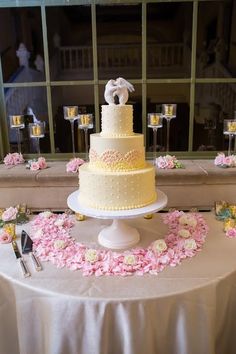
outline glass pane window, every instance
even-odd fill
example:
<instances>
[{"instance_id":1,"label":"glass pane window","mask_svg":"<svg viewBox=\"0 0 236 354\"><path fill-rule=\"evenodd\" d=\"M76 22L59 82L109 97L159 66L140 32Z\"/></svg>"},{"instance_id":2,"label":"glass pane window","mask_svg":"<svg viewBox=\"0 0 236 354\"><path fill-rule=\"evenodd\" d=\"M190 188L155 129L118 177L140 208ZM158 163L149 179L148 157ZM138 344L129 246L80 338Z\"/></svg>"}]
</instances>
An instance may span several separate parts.
<instances>
[{"instance_id":1,"label":"glass pane window","mask_svg":"<svg viewBox=\"0 0 236 354\"><path fill-rule=\"evenodd\" d=\"M169 151L187 151L188 149L189 122L190 88L188 84L149 84L147 91L147 113L162 113L162 104L177 104L176 117L170 120L169 141ZM162 128L158 129L157 142L157 151L163 152L167 150L167 120L163 117L163 124ZM152 128L147 128L147 136L146 151L153 151L153 135Z\"/></svg>"},{"instance_id":2,"label":"glass pane window","mask_svg":"<svg viewBox=\"0 0 236 354\"><path fill-rule=\"evenodd\" d=\"M98 73L100 79L108 79L112 77L117 77L122 76L128 78L141 78L142 58L142 32L141 9L141 5L122 5L112 5L110 6L97 6L97 39L98 61Z\"/></svg>"},{"instance_id":3,"label":"glass pane window","mask_svg":"<svg viewBox=\"0 0 236 354\"><path fill-rule=\"evenodd\" d=\"M11 83L45 81L45 75L44 56L42 35L41 12L39 7L26 7L24 8L0 8L0 49L2 65L3 77L4 82Z\"/></svg>"},{"instance_id":4,"label":"glass pane window","mask_svg":"<svg viewBox=\"0 0 236 354\"><path fill-rule=\"evenodd\" d=\"M192 13L193 11L191 3L173 2L175 3L156 3L148 4L147 9L147 74L148 78L164 78L189 77L190 75L191 52L192 40Z\"/></svg>"},{"instance_id":5,"label":"glass pane window","mask_svg":"<svg viewBox=\"0 0 236 354\"><path fill-rule=\"evenodd\" d=\"M46 89L43 87L32 87L28 88L24 87L17 87L15 88L11 88L5 89L5 97L7 118L9 133L10 148L12 152L14 151L18 151L18 124L11 124L10 116L23 116L24 127L20 126L20 144L22 153L38 153L36 139L31 139L29 135L29 123L45 122L45 136L40 139L40 152L50 153L50 143L48 119L48 114L46 93Z\"/></svg>"},{"instance_id":6,"label":"glass pane window","mask_svg":"<svg viewBox=\"0 0 236 354\"><path fill-rule=\"evenodd\" d=\"M49 55L51 80L63 81L78 80L88 80L93 79L93 62L92 39L91 10L90 6L62 6L58 7L50 7L46 8L47 25L48 33L48 39Z\"/></svg>"},{"instance_id":7,"label":"glass pane window","mask_svg":"<svg viewBox=\"0 0 236 354\"><path fill-rule=\"evenodd\" d=\"M217 84L196 84L196 98L194 122L194 132L193 149L196 151L207 151L216 150L220 151L226 149L227 141L228 137L223 135L223 124L225 119L234 119L236 107L236 84L222 83Z\"/></svg>"},{"instance_id":8,"label":"glass pane window","mask_svg":"<svg viewBox=\"0 0 236 354\"><path fill-rule=\"evenodd\" d=\"M226 1L222 1L200 2L199 5L197 40L197 56L196 60L197 74L198 77L212 77L225 78L236 77L236 45L235 47L236 39L236 2L232 0L228 0Z\"/></svg>"},{"instance_id":9,"label":"glass pane window","mask_svg":"<svg viewBox=\"0 0 236 354\"><path fill-rule=\"evenodd\" d=\"M94 93L93 86L84 85L86 86L62 86L52 87L52 104L53 116L55 139L55 145L57 153L72 153L72 135L70 121L65 119L64 120L63 106L78 106L78 114L93 114L93 118L94 126L95 128L94 115ZM79 129L77 120L75 120L74 125L75 152L85 152L85 143L84 134L83 130ZM89 129L89 134L95 131L93 129Z\"/></svg>"}]
</instances>

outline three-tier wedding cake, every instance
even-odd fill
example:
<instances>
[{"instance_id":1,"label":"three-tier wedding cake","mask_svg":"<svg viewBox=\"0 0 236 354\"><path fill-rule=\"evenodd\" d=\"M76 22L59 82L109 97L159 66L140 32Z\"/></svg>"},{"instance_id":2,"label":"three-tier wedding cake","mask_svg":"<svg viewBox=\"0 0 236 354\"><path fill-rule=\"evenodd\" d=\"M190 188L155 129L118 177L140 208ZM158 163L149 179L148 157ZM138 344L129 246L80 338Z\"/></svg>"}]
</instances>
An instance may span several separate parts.
<instances>
[{"instance_id":1,"label":"three-tier wedding cake","mask_svg":"<svg viewBox=\"0 0 236 354\"><path fill-rule=\"evenodd\" d=\"M153 166L145 161L144 139L143 134L137 134L133 132L133 106L124 104L128 101L128 91L134 91L133 86L121 77L115 80L109 80L106 86L105 93L105 98L108 104L102 106L102 115L101 117L102 129L100 133L90 135L90 141L89 162L82 165L79 171L79 201L82 206L103 210L123 210L143 207L154 202L157 198L155 186L155 171ZM115 96L119 97L119 104L115 104Z\"/></svg>"}]
</instances>

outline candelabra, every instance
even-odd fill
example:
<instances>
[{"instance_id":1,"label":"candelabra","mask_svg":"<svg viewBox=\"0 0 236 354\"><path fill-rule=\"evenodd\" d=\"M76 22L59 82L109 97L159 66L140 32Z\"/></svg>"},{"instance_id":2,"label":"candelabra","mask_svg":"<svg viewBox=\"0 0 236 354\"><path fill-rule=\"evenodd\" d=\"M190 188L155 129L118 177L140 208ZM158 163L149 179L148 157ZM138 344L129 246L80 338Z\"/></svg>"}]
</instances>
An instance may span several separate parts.
<instances>
[{"instance_id":1,"label":"candelabra","mask_svg":"<svg viewBox=\"0 0 236 354\"><path fill-rule=\"evenodd\" d=\"M75 157L75 149L74 132L74 123L78 118L78 106L65 106L63 107L64 115L64 119L68 121L70 121L71 126L71 130L72 146L73 157Z\"/></svg>"},{"instance_id":2,"label":"candelabra","mask_svg":"<svg viewBox=\"0 0 236 354\"><path fill-rule=\"evenodd\" d=\"M170 121L174 118L176 118L176 111L177 105L175 104L162 104L162 114L165 119L166 119L167 123L167 136L166 151L169 152L170 148L169 146L170 142Z\"/></svg>"},{"instance_id":3,"label":"candelabra","mask_svg":"<svg viewBox=\"0 0 236 354\"><path fill-rule=\"evenodd\" d=\"M148 127L153 129L153 164L155 165L156 160L156 156L157 138L157 132L158 128L162 128L163 124L163 120L162 115L161 113L148 113Z\"/></svg>"},{"instance_id":4,"label":"candelabra","mask_svg":"<svg viewBox=\"0 0 236 354\"><path fill-rule=\"evenodd\" d=\"M227 134L229 139L228 146L228 156L231 155L232 143L233 138L235 138L236 132L236 120L224 120L224 129L223 134L227 136Z\"/></svg>"},{"instance_id":5,"label":"candelabra","mask_svg":"<svg viewBox=\"0 0 236 354\"><path fill-rule=\"evenodd\" d=\"M85 153L86 155L85 160L88 161L88 129L92 129L93 127L93 115L91 114L79 114L78 117L78 128L83 130L84 131L85 139Z\"/></svg>"},{"instance_id":6,"label":"candelabra","mask_svg":"<svg viewBox=\"0 0 236 354\"><path fill-rule=\"evenodd\" d=\"M18 149L18 153L21 153L21 129L24 129L25 127L24 119L24 115L11 115L9 116L10 120L10 128L16 130L17 134L17 141Z\"/></svg>"},{"instance_id":7,"label":"candelabra","mask_svg":"<svg viewBox=\"0 0 236 354\"><path fill-rule=\"evenodd\" d=\"M45 122L40 122L36 123L30 123L29 126L29 134L32 139L36 140L37 144L37 151L39 156L40 154L40 139L44 137L45 135Z\"/></svg>"}]
</instances>

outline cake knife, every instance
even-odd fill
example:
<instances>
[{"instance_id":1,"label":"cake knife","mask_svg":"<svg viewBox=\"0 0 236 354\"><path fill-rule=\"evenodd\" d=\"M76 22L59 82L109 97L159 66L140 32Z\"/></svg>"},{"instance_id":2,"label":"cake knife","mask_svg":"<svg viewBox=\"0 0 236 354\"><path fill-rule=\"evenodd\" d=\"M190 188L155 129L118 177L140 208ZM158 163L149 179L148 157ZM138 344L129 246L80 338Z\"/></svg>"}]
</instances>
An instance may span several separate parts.
<instances>
[{"instance_id":1,"label":"cake knife","mask_svg":"<svg viewBox=\"0 0 236 354\"><path fill-rule=\"evenodd\" d=\"M31 275L20 252L18 248L18 246L16 242L17 241L12 241L12 246L16 257L19 262L22 272L24 276L25 277L29 277Z\"/></svg>"},{"instance_id":2,"label":"cake knife","mask_svg":"<svg viewBox=\"0 0 236 354\"><path fill-rule=\"evenodd\" d=\"M31 258L35 268L37 271L41 271L42 269L42 267L39 261L33 252L33 242L32 240L25 230L22 230L21 236L21 240L22 252L24 254L29 254Z\"/></svg>"}]
</instances>

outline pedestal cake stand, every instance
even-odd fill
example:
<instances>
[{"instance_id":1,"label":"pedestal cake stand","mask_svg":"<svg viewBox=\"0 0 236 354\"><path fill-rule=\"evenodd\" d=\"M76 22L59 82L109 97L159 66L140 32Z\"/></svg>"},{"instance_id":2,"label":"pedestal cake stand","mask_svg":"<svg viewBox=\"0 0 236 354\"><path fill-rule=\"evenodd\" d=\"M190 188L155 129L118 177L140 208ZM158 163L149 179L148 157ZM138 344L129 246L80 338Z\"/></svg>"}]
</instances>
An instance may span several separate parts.
<instances>
[{"instance_id":1,"label":"pedestal cake stand","mask_svg":"<svg viewBox=\"0 0 236 354\"><path fill-rule=\"evenodd\" d=\"M100 219L114 219L111 225L102 229L98 235L98 242L103 246L107 248L116 249L123 249L128 248L134 245L139 242L140 238L139 232L135 228L131 227L124 222L122 219L135 218L152 213L156 212L164 208L167 204L167 196L161 191L157 189L157 194L158 196L157 201L145 207L135 209L112 211L100 210L92 208L85 207L79 203L78 199L79 193L79 189L68 196L67 203L69 208L76 212L80 213L87 216Z\"/></svg>"}]
</instances>

